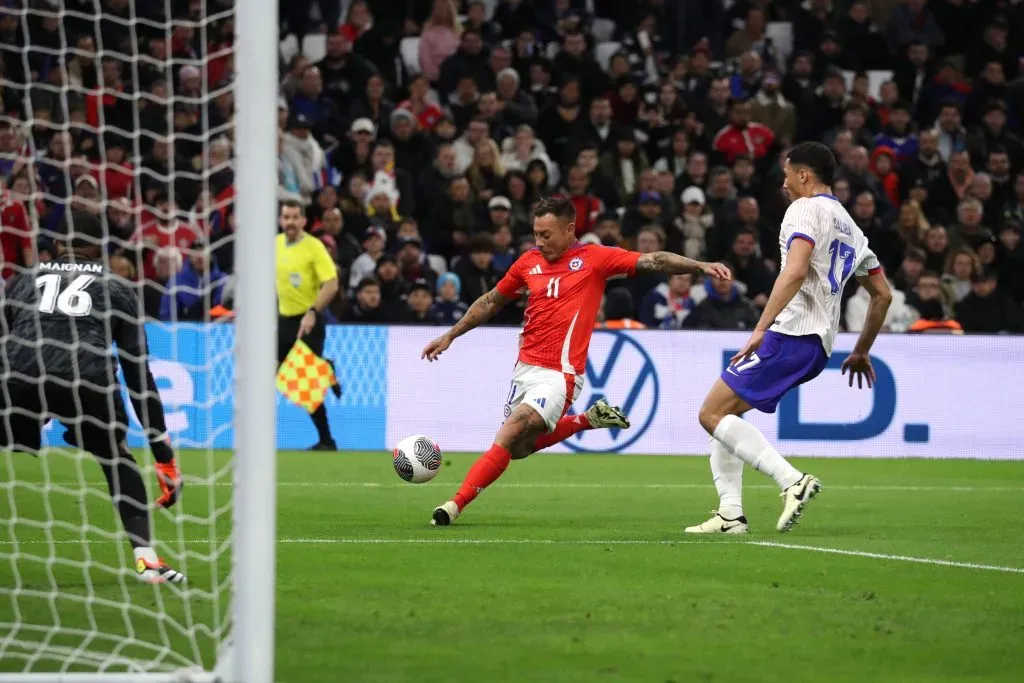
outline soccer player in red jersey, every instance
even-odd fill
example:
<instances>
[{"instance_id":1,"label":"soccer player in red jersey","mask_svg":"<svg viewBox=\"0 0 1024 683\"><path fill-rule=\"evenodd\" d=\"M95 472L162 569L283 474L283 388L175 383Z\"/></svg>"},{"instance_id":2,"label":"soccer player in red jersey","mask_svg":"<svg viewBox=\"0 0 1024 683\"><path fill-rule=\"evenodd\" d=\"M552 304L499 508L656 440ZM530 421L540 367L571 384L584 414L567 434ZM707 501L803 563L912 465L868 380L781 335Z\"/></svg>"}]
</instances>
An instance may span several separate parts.
<instances>
[{"instance_id":1,"label":"soccer player in red jersey","mask_svg":"<svg viewBox=\"0 0 1024 683\"><path fill-rule=\"evenodd\" d=\"M601 400L580 416L566 416L569 407L582 391L588 349L607 279L652 272L675 274L700 272L715 278L730 279L730 269L719 263L701 263L667 251L642 254L618 248L579 243L575 236L575 209L569 198L555 197L540 200L534 211L534 235L537 247L521 255L494 289L479 298L453 327L425 347L421 356L433 362L460 336L489 320L497 311L526 291L529 297L520 338L520 352L513 376L506 417L491 447L474 463L453 499L434 509L432 524L448 526L481 491L498 479L513 459L520 459L557 443L582 430L615 426L629 428L624 413Z\"/></svg>"}]
</instances>

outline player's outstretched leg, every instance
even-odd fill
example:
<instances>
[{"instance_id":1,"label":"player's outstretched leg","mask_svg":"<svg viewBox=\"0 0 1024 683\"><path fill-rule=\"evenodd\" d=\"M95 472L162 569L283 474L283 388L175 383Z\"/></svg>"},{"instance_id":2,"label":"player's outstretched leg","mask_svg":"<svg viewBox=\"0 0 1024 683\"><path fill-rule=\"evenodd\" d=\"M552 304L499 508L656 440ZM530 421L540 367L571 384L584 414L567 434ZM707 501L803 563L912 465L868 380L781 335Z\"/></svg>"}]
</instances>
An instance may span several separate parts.
<instances>
[{"instance_id":1,"label":"player's outstretched leg","mask_svg":"<svg viewBox=\"0 0 1024 683\"><path fill-rule=\"evenodd\" d=\"M743 420L740 416L751 409L750 405L736 394L726 383L719 379L712 388L700 410L699 419L702 426L716 439L724 444L733 454L758 471L770 476L782 490L783 510L777 524L778 531L788 531L797 520L808 502L817 494L821 487L820 481L812 475L802 473L784 459L755 426Z\"/></svg>"},{"instance_id":2,"label":"player's outstretched leg","mask_svg":"<svg viewBox=\"0 0 1024 683\"><path fill-rule=\"evenodd\" d=\"M718 510L713 511L713 516L708 520L698 525L684 528L685 533L718 533L739 534L748 532L748 525L742 509L742 473L744 463L721 442L712 437L710 441L710 464L715 486L719 494L720 502Z\"/></svg>"},{"instance_id":3,"label":"player's outstretched leg","mask_svg":"<svg viewBox=\"0 0 1024 683\"><path fill-rule=\"evenodd\" d=\"M168 583L183 583L186 579L185 575L170 568L156 554L152 544L147 493L139 468L132 454L122 441L114 451L108 446L98 446L94 443L86 447L97 459L105 475L111 497L117 508L124 528L133 548L137 577L140 581L153 584Z\"/></svg>"},{"instance_id":4,"label":"player's outstretched leg","mask_svg":"<svg viewBox=\"0 0 1024 683\"><path fill-rule=\"evenodd\" d=\"M533 452L537 452L560 442L581 431L604 428L615 428L628 429L630 425L627 415L619 408L611 405L604 399L600 399L583 414L561 417L552 432L538 436L534 443Z\"/></svg>"},{"instance_id":5,"label":"player's outstretched leg","mask_svg":"<svg viewBox=\"0 0 1024 683\"><path fill-rule=\"evenodd\" d=\"M543 416L527 405L519 405L511 414L499 431L492 446L471 467L455 496L434 510L431 523L442 526L451 524L472 501L486 488L497 480L507 468L513 458L521 458L531 453L537 436L547 430Z\"/></svg>"}]
</instances>

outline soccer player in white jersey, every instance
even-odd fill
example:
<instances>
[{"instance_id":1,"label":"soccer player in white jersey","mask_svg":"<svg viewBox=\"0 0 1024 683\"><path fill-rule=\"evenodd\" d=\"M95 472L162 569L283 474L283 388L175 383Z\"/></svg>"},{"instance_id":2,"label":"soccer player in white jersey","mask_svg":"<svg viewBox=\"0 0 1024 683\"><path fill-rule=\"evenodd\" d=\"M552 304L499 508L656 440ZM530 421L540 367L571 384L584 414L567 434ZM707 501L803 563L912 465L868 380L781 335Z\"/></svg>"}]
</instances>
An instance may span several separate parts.
<instances>
[{"instance_id":1,"label":"soccer player in white jersey","mask_svg":"<svg viewBox=\"0 0 1024 683\"><path fill-rule=\"evenodd\" d=\"M711 436L710 459L714 481L721 503L711 520L684 530L688 533L745 533L749 529L742 507L742 472L744 462L773 479L782 490L783 508L776 530L788 532L810 500L822 486L815 475L800 472L784 459L755 426L739 417L751 409L773 414L780 399L789 389L815 378L826 367L839 325L842 290L852 274L872 296L865 325L852 353L842 362L842 374L849 372L849 385L866 383L870 389L876 377L868 353L884 321L892 296L881 268L863 233L830 190L836 161L829 147L810 141L793 147L786 156L784 191L793 200L784 217L780 233L781 269L762 315L752 335L708 393L699 413L699 422Z\"/></svg>"}]
</instances>

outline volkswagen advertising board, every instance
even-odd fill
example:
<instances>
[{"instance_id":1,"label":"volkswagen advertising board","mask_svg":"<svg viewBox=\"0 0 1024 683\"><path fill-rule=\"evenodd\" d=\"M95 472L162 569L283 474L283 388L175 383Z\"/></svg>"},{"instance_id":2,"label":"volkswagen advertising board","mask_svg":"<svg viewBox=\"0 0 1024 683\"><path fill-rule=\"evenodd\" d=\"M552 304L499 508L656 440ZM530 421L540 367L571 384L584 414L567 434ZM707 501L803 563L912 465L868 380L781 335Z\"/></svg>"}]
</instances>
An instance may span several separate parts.
<instances>
[{"instance_id":1,"label":"volkswagen advertising board","mask_svg":"<svg viewBox=\"0 0 1024 683\"><path fill-rule=\"evenodd\" d=\"M773 415L753 413L748 417L786 454L832 456L1024 459L1024 433L1018 415L1024 381L1024 338L881 335L872 353L878 380L873 389L851 389L838 368L857 338L841 334L827 369L818 378L787 395ZM328 329L326 355L334 360L344 389L340 400L329 394L326 408L341 449L384 450L408 434L427 433L449 451L481 451L487 448L501 422L517 353L518 333L512 328L481 328L458 340L435 364L419 359L423 347L441 328L334 326ZM705 454L708 440L695 418L705 393L746 338L746 333L631 331L596 331L591 345L584 390L571 410L580 412L601 396L627 410L633 423L630 430L597 430L580 433L550 451L670 454ZM234 329L229 325L149 325L153 369L168 415L168 427L180 448L229 448L232 443ZM278 396L278 447L284 449L302 449L315 441L315 431L302 410ZM47 444L60 444L62 428L52 423L45 432ZM129 443L136 447L144 444L135 417Z\"/></svg>"}]
</instances>

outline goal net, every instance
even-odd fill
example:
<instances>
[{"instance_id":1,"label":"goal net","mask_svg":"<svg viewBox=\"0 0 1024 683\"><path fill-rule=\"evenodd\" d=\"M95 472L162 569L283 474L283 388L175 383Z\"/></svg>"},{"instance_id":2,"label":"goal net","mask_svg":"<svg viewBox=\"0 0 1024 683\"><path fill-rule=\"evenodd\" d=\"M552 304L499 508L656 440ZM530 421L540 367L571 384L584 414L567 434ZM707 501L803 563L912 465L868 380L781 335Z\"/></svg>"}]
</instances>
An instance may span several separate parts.
<instances>
[{"instance_id":1,"label":"goal net","mask_svg":"<svg viewBox=\"0 0 1024 683\"><path fill-rule=\"evenodd\" d=\"M273 623L273 509L273 424L250 431L245 408L267 422L258 402L274 402L269 347L258 339L236 359L236 341L261 320L270 323L263 335L273 337L273 295L265 296L266 313L244 303L268 292L245 275L271 263L274 210L242 165L263 167L275 155L272 123L276 65L276 2L233 0L7 0L0 5L0 165L3 217L3 280L11 284L20 272L36 279L40 309L101 319L108 349L124 316L110 306L87 307L71 285L50 295L37 273L52 271L68 218L87 211L100 218L104 234L97 241L105 266L129 286L137 303L131 323L144 319L151 368L164 407L167 429L185 482L182 497L168 510L154 504L161 494L145 423L126 389L121 389L127 417L127 441L147 489L154 550L167 565L187 576L186 583L149 585L139 581L132 548L102 469L92 454L69 445L64 421L45 421L38 456L0 450L0 680L121 680L270 680L272 655L258 652L242 665L253 631L265 638ZM237 120L245 68L236 68L236 48L259 41L271 57L252 61L252 72L262 68L262 86L249 86L247 105L265 100L269 111L242 125ZM236 206L241 219L258 208L264 214L249 248L235 242ZM239 18L256 6L271 16L253 24L252 36L235 38ZM245 445L249 431L270 444L253 448L252 467L238 462L231 448ZM18 344L34 348L44 366L48 341L40 329L39 338L20 338ZM258 466L269 470L242 496L237 481ZM252 524L265 526L249 535L235 520L249 519L241 507L258 510ZM267 380L244 369L262 363ZM76 338L67 345L71 355L86 341ZM257 133L265 139L261 146L250 144ZM257 579L238 589L247 573ZM236 387L236 377L249 377L244 387Z\"/></svg>"}]
</instances>

